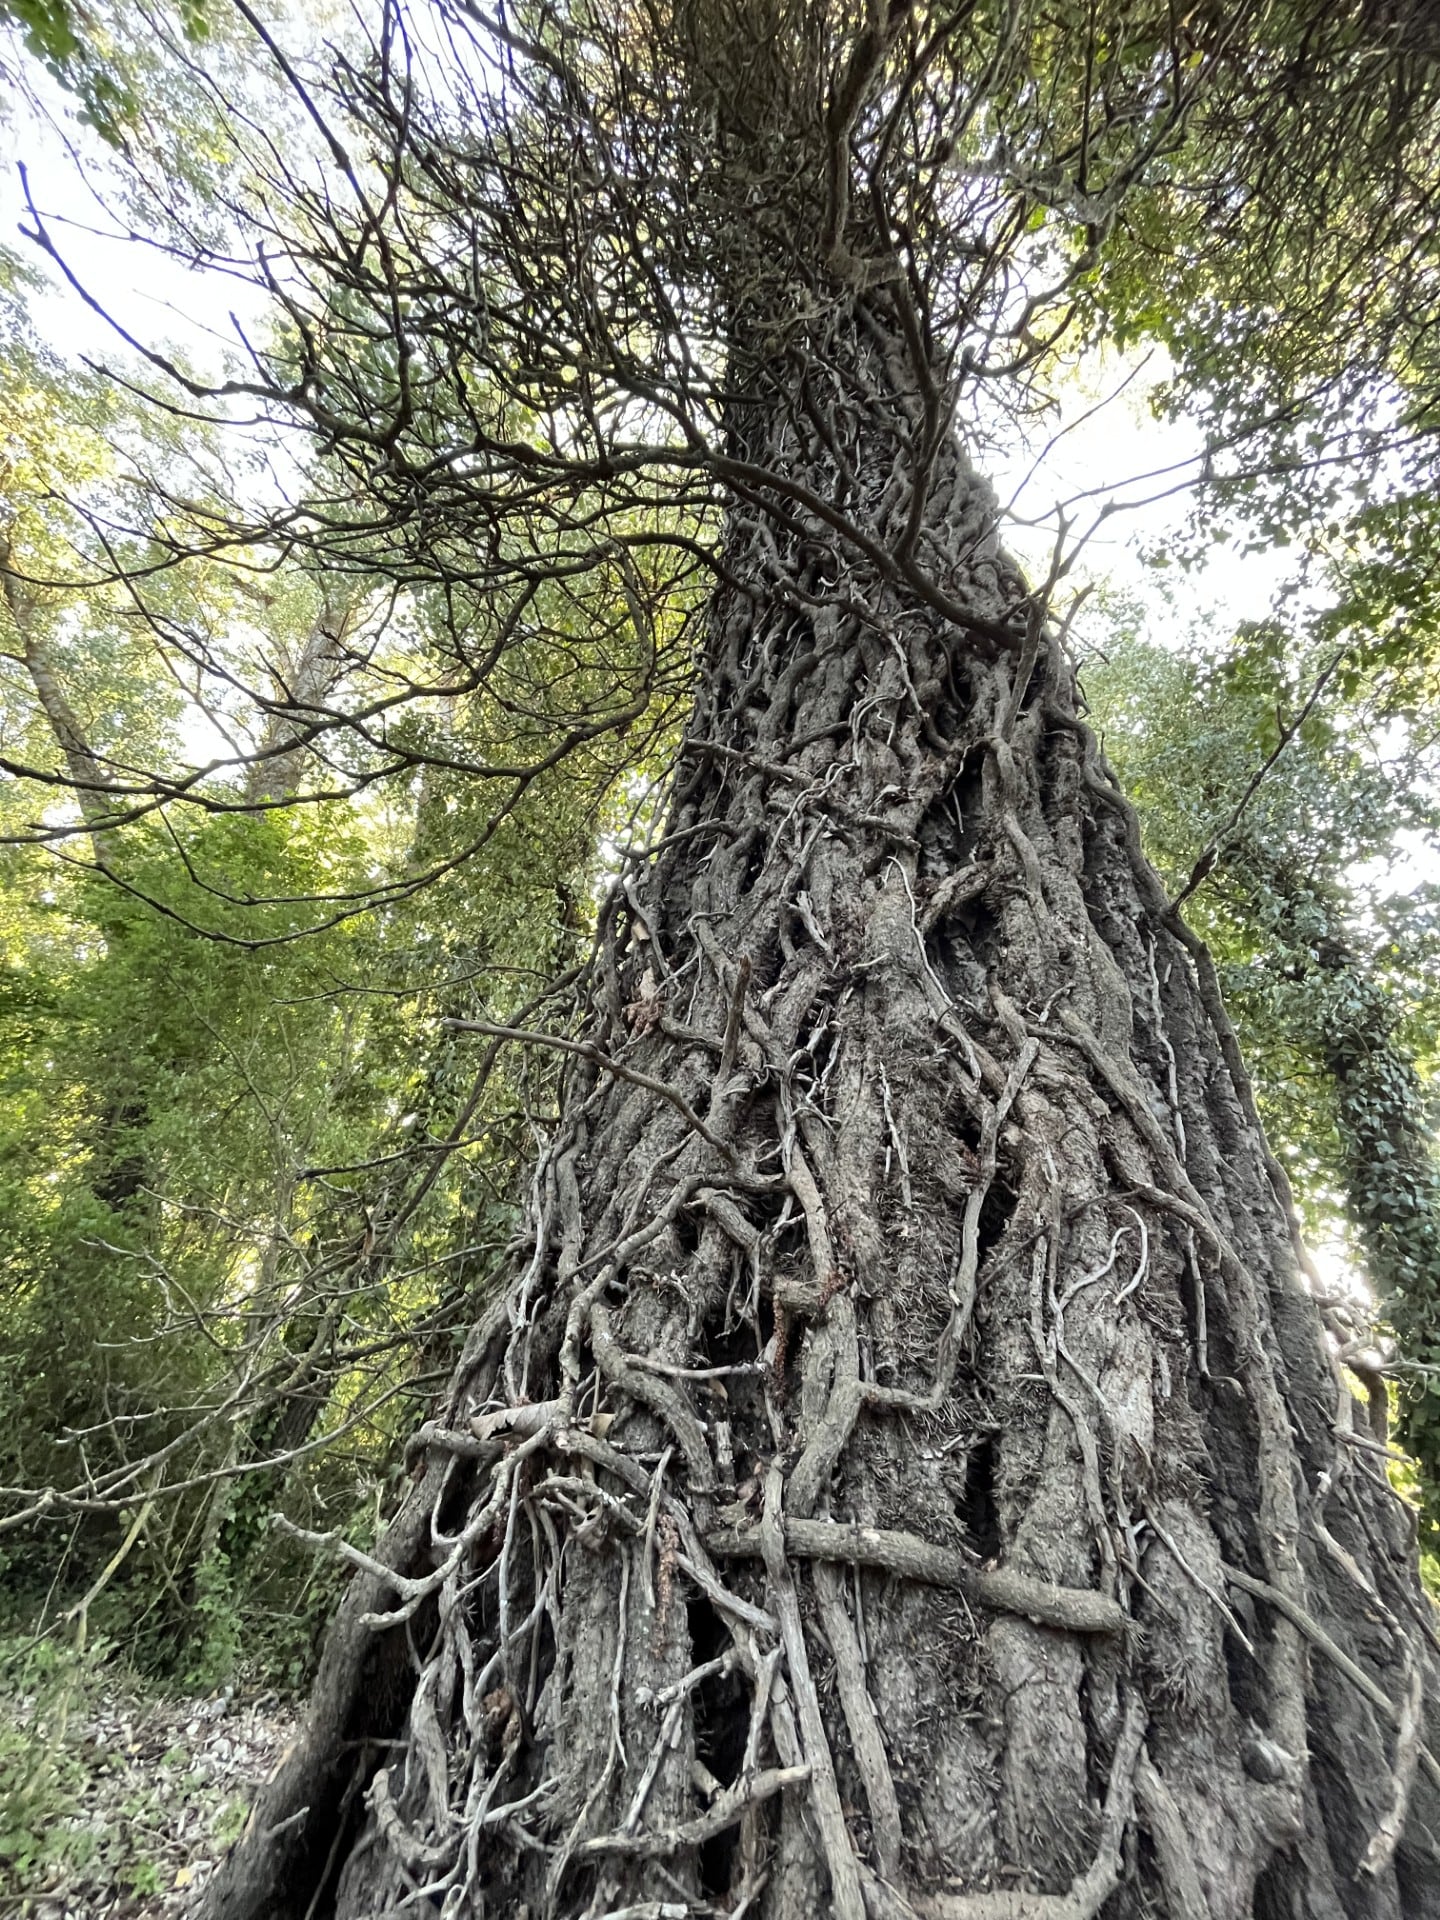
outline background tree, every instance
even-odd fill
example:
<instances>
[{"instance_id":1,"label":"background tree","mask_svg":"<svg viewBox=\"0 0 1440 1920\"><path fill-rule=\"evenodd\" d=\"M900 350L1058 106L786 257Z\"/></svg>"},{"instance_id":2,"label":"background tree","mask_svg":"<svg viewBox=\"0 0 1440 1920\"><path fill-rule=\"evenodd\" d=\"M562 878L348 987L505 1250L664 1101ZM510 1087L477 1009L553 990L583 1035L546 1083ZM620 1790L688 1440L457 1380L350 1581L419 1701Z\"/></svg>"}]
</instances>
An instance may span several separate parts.
<instances>
[{"instance_id":1,"label":"background tree","mask_svg":"<svg viewBox=\"0 0 1440 1920\"><path fill-rule=\"evenodd\" d=\"M343 793L309 803L335 772L304 740L361 671L403 676L433 648L444 605L385 606L358 581L227 560L172 573L136 595L150 549L114 544L115 513L134 457L168 458L165 421L40 347L18 301L5 315L4 739L26 749L31 783L8 788L4 923L6 1233L3 1242L8 1606L24 1612L51 1591L62 1619L105 1567L112 1583L95 1610L144 1656L208 1678L234 1664L242 1612L275 1628L250 1633L250 1658L304 1659L293 1596L312 1563L266 1531L276 1501L313 1525L372 1508L387 1458L448 1365L470 1285L510 1236L512 1183L544 1077L474 1076L439 1017L533 1003L574 960L575 918L618 767L601 752L577 755L496 817L435 768L419 792L405 758L354 807ZM515 650L503 709L481 716L456 695L437 730L448 753L513 752L568 676ZM135 770L198 747L226 769L204 789L210 807L162 825L123 796ZM415 875L450 875L419 893Z\"/></svg>"},{"instance_id":2,"label":"background tree","mask_svg":"<svg viewBox=\"0 0 1440 1920\"><path fill-rule=\"evenodd\" d=\"M1379 1337L1362 1294L1332 1302L1354 1324L1340 1351L1369 1384L1378 1433L1388 1431L1385 1372L1398 1379L1397 1433L1418 1463L1430 1545L1436 1469L1431 1412L1436 1273L1433 1237L1440 1217L1430 1083L1436 1052L1435 886L1415 881L1416 852L1434 848L1437 819L1429 682L1434 674L1434 630L1420 602L1399 646L1385 618L1410 591L1390 555L1369 556L1330 580L1333 598L1296 623L1260 623L1220 649L1167 650L1122 632L1085 671L1085 683L1122 781L1140 805L1149 849L1212 952L1252 1070L1266 1124L1315 1235L1349 1239L1379 1299Z\"/></svg>"}]
</instances>

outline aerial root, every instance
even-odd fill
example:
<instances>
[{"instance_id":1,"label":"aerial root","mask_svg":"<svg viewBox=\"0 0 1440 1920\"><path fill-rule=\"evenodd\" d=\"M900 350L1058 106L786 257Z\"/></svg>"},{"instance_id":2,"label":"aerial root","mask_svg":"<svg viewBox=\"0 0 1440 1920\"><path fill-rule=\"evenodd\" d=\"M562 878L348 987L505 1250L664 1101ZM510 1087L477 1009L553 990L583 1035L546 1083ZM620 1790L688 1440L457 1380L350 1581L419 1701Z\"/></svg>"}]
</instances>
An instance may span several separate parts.
<instances>
[{"instance_id":1,"label":"aerial root","mask_svg":"<svg viewBox=\"0 0 1440 1920\"><path fill-rule=\"evenodd\" d=\"M882 1875L893 1878L900 1871L903 1836L899 1804L880 1723L869 1691L861 1645L845 1601L842 1575L834 1564L817 1565L814 1580L822 1627L835 1660L837 1689L870 1814L873 1857Z\"/></svg>"},{"instance_id":2,"label":"aerial root","mask_svg":"<svg viewBox=\"0 0 1440 1920\"><path fill-rule=\"evenodd\" d=\"M1094 1920L1120 1882L1123 1838L1133 1812L1146 1714L1138 1697L1132 1693L1121 1726L1112 1763L1096 1853L1090 1865L1063 1895L1009 1890L905 1896L870 1872L865 1874L865 1897L870 1920Z\"/></svg>"},{"instance_id":3,"label":"aerial root","mask_svg":"<svg viewBox=\"0 0 1440 1920\"><path fill-rule=\"evenodd\" d=\"M1424 1689L1420 1664L1408 1648L1408 1684L1397 1727L1391 1803L1372 1836L1360 1864L1359 1872L1373 1877L1381 1873L1389 1866L1403 1832L1416 1766L1421 1753Z\"/></svg>"},{"instance_id":4,"label":"aerial root","mask_svg":"<svg viewBox=\"0 0 1440 1920\"><path fill-rule=\"evenodd\" d=\"M1232 1290L1232 1312L1237 1338L1237 1367L1258 1428L1258 1489L1261 1526L1269 1572L1286 1603L1266 1658L1273 1728L1280 1744L1289 1752L1301 1754L1308 1744L1303 1661L1296 1614L1303 1614L1305 1582L1298 1551L1300 1517L1288 1462L1291 1446L1289 1416L1277 1377L1261 1287L1195 1187L1149 1104L1132 1063L1111 1055L1085 1021L1070 1007L1057 1011L1059 1026L1113 1093L1168 1187L1197 1216L1195 1221L1215 1249L1220 1268Z\"/></svg>"},{"instance_id":5,"label":"aerial root","mask_svg":"<svg viewBox=\"0 0 1440 1920\"><path fill-rule=\"evenodd\" d=\"M1136 1791L1140 1809L1151 1837L1167 1899L1170 1920L1210 1920L1210 1907L1201 1885L1184 1819L1173 1796L1143 1746L1136 1769Z\"/></svg>"},{"instance_id":6,"label":"aerial root","mask_svg":"<svg viewBox=\"0 0 1440 1920\"><path fill-rule=\"evenodd\" d=\"M865 1920L858 1865L845 1823L831 1752L810 1668L798 1602L786 1554L781 1512L785 1481L778 1466L767 1469L759 1534L770 1590L778 1618L788 1677L811 1775L812 1804L830 1877L833 1911L837 1920Z\"/></svg>"},{"instance_id":7,"label":"aerial root","mask_svg":"<svg viewBox=\"0 0 1440 1920\"><path fill-rule=\"evenodd\" d=\"M722 1790L706 1813L687 1823L638 1833L624 1830L592 1837L579 1845L576 1857L611 1856L641 1858L663 1858L703 1844L738 1824L748 1810L765 1802L786 1789L807 1783L812 1776L809 1764L765 1769Z\"/></svg>"},{"instance_id":8,"label":"aerial root","mask_svg":"<svg viewBox=\"0 0 1440 1920\"><path fill-rule=\"evenodd\" d=\"M457 1833L438 1843L427 1843L420 1840L406 1827L392 1797L386 1768L382 1765L375 1774L369 1792L369 1800L381 1835L386 1844L411 1873L429 1875L451 1868L459 1851L462 1837Z\"/></svg>"},{"instance_id":9,"label":"aerial root","mask_svg":"<svg viewBox=\"0 0 1440 1920\"><path fill-rule=\"evenodd\" d=\"M1417 1758L1434 1785L1440 1788L1440 1763L1429 1748L1419 1742L1420 1715L1418 1702L1411 1722L1408 1695L1405 1708L1397 1707L1381 1687L1332 1638L1311 1614L1278 1588L1242 1570L1226 1565L1223 1570L1226 1581L1268 1604L1287 1619L1375 1707L1385 1721L1403 1737L1400 1745L1407 1749L1413 1740L1416 1755L1404 1763L1412 1769ZM1399 1818L1403 1822L1408 1787L1404 1797L1397 1800ZM1397 1749L1396 1765L1397 1785L1405 1755ZM1409 1683L1412 1695L1418 1682L1418 1665L1413 1669Z\"/></svg>"},{"instance_id":10,"label":"aerial root","mask_svg":"<svg viewBox=\"0 0 1440 1920\"><path fill-rule=\"evenodd\" d=\"M865 1566L919 1583L954 1590L991 1609L1023 1617L1035 1623L1077 1633L1118 1635L1134 1624L1124 1608L1111 1597L1093 1590L1056 1586L1013 1569L978 1568L957 1551L903 1531L832 1521L805 1520L786 1516L783 1522L784 1545L797 1558ZM705 1536L709 1550L723 1558L764 1555L760 1529L720 1529Z\"/></svg>"},{"instance_id":11,"label":"aerial root","mask_svg":"<svg viewBox=\"0 0 1440 1920\"><path fill-rule=\"evenodd\" d=\"M1145 1522L1166 1548L1177 1565L1198 1591L1211 1601L1239 1643L1252 1658L1257 1658L1255 1647L1236 1615L1218 1591L1194 1568L1181 1551L1172 1534L1159 1519L1152 1507L1145 1508Z\"/></svg>"}]
</instances>

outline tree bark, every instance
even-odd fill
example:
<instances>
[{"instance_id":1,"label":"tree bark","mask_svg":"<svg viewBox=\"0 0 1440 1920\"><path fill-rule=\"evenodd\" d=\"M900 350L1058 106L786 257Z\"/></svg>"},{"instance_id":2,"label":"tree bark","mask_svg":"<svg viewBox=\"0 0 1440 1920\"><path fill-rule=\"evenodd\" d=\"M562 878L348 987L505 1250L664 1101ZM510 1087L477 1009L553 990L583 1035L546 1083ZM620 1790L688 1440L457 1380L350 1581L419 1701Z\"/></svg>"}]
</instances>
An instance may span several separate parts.
<instances>
[{"instance_id":1,"label":"tree bark","mask_svg":"<svg viewBox=\"0 0 1440 1920\"><path fill-rule=\"evenodd\" d=\"M108 847L104 827L112 809L106 795L114 782L92 749L85 731L63 687L38 618L35 593L11 567L12 552L9 537L0 532L0 592L19 641L18 659L30 678L39 705L63 759L81 815L88 828L97 858L102 860Z\"/></svg>"},{"instance_id":2,"label":"tree bark","mask_svg":"<svg viewBox=\"0 0 1440 1920\"><path fill-rule=\"evenodd\" d=\"M1440 1911L1434 1629L1414 1572L1413 1530L1335 1367L1297 1265L1292 1219L1203 950L1170 910L1082 717L1060 633L998 547L996 503L951 438L931 435L896 315L882 291L748 380L726 459L734 495L697 704L659 853L630 863L606 906L562 1123L537 1175L528 1249L417 1447L426 1471L391 1547L368 1563L333 1638L311 1725L207 1895L208 1916L759 1915L986 1920L1388 1918ZM388 1660L388 1702L365 1674Z\"/></svg>"},{"instance_id":3,"label":"tree bark","mask_svg":"<svg viewBox=\"0 0 1440 1920\"><path fill-rule=\"evenodd\" d=\"M293 799L301 787L311 735L305 730L324 722L325 706L344 670L344 641L355 616L359 594L352 582L323 584L320 608L291 660L274 673L273 692L259 750L248 766L244 797L251 804L272 803Z\"/></svg>"}]
</instances>

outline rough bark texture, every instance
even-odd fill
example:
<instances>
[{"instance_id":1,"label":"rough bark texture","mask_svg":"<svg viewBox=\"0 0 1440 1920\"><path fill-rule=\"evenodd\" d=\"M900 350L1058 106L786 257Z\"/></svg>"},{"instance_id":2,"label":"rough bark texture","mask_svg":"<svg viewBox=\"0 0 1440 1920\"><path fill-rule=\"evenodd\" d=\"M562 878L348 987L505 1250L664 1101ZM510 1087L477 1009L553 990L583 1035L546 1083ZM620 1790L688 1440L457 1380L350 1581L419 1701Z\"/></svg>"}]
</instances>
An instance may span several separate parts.
<instances>
[{"instance_id":1,"label":"rough bark texture","mask_svg":"<svg viewBox=\"0 0 1440 1920\"><path fill-rule=\"evenodd\" d=\"M733 469L788 475L788 498L739 482L698 704L659 853L629 867L603 912L590 1008L561 1126L535 1180L529 1250L420 1445L428 1466L382 1575L373 1565L335 1634L312 1727L208 1897L209 1920L307 1915L863 1915L956 1919L1376 1920L1440 1911L1434 1628L1413 1574L1412 1528L1332 1362L1206 958L1169 910L1083 720L1061 639L998 549L993 498L948 439L912 459L926 411L878 295L835 337L774 362L734 425ZM361 1669L393 1648L394 1717ZM876 532L868 550L834 534L817 500ZM923 565L923 592L887 555Z\"/></svg>"}]
</instances>

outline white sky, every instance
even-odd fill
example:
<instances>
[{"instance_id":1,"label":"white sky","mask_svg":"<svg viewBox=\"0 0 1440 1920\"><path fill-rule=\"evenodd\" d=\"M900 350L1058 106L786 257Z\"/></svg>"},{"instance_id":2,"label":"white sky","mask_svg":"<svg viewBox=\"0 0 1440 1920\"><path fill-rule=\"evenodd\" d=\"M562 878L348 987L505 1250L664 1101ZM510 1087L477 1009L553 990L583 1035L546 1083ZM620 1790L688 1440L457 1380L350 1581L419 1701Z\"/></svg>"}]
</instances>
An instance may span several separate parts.
<instances>
[{"instance_id":1,"label":"white sky","mask_svg":"<svg viewBox=\"0 0 1440 1920\"><path fill-rule=\"evenodd\" d=\"M1159 349L1121 359L1112 355L1062 393L1060 417L991 472L997 491L1015 517L1006 539L1034 575L1043 575L1049 565L1058 509L1072 520L1071 543L1081 542L1072 584L1103 583L1132 595L1147 607L1156 640L1181 640L1168 590L1176 584L1174 574L1158 575L1150 557L1179 546L1195 501L1186 481L1197 478L1204 451L1204 432L1193 419L1156 419L1151 402L1169 369ZM1238 538L1211 548L1202 562L1183 575L1184 625L1225 633L1265 615L1294 572L1295 552L1286 548L1246 552Z\"/></svg>"}]
</instances>

